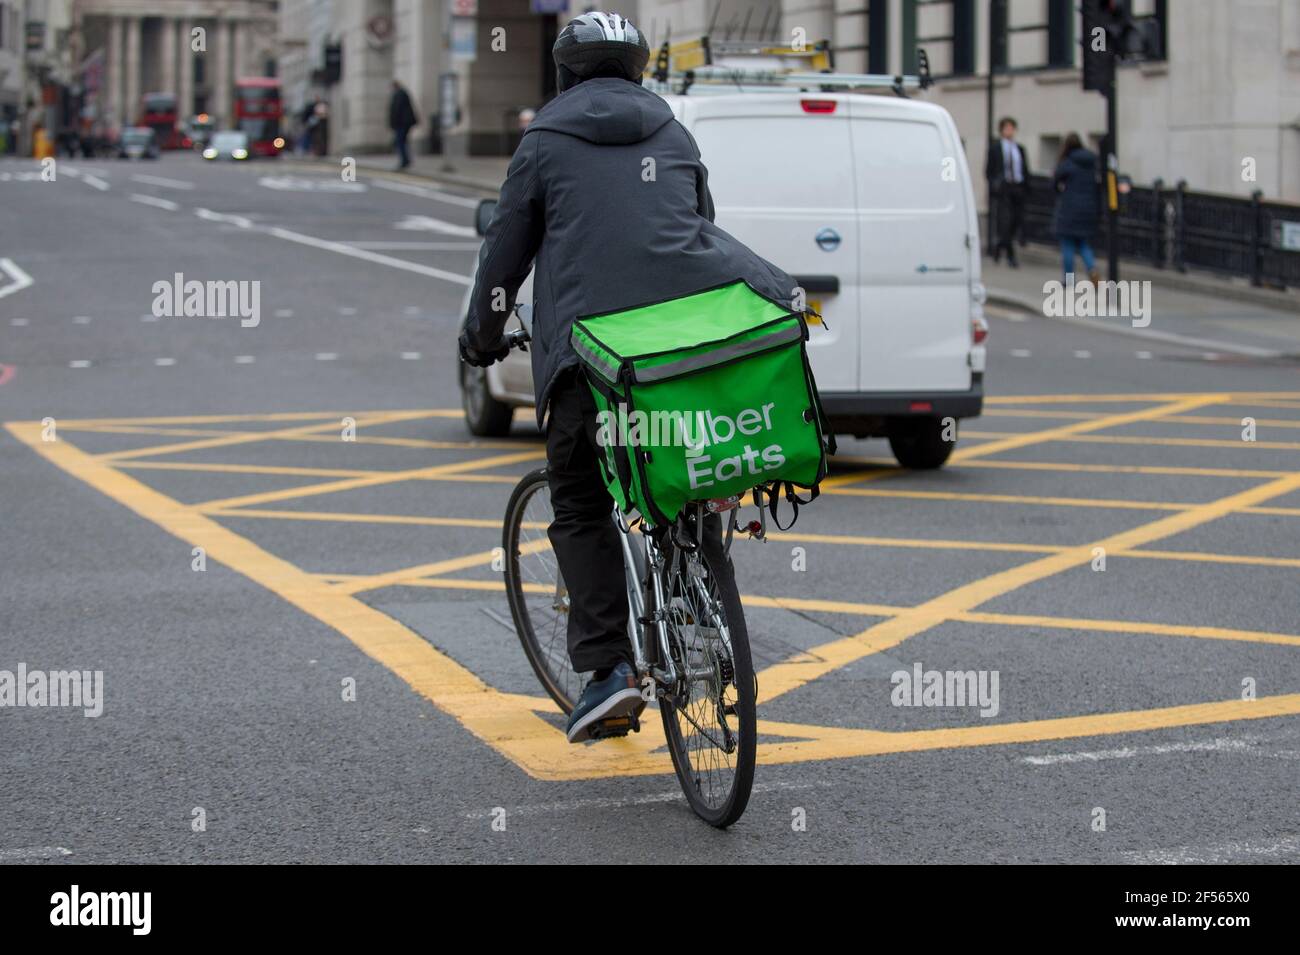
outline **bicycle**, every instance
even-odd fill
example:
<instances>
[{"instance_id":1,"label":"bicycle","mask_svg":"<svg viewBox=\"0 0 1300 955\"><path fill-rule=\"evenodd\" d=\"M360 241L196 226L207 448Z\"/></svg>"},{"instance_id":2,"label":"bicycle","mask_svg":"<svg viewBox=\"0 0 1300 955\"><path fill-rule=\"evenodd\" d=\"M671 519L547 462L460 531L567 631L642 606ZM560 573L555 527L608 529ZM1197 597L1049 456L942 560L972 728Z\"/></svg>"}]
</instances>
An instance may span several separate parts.
<instances>
[{"instance_id":1,"label":"bicycle","mask_svg":"<svg viewBox=\"0 0 1300 955\"><path fill-rule=\"evenodd\" d=\"M622 545L629 612L628 628L644 700L658 704L675 773L692 809L707 823L724 829L742 816L750 795L755 768L757 687L746 626L729 552L736 531L761 539L766 531L764 520L741 526L734 515L739 498L691 502L671 526L648 528L643 520L627 517L612 503L610 515ZM566 715L572 711L588 676L572 671L567 652L568 593L545 534L552 517L545 468L527 473L512 492L506 511L503 538L506 590L514 623L527 657L544 689ZM598 723L592 739L615 737L640 731L640 713ZM522 328L507 336L512 347L526 347L529 335ZM725 539L720 522L727 520Z\"/></svg>"}]
</instances>

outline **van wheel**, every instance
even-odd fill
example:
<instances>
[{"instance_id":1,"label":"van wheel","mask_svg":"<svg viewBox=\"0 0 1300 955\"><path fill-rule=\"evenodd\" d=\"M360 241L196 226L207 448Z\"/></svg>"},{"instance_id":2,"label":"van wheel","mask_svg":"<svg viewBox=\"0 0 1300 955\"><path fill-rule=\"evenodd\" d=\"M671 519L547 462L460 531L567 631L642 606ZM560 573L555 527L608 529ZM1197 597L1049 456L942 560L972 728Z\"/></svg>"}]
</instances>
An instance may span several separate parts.
<instances>
[{"instance_id":1,"label":"van wheel","mask_svg":"<svg viewBox=\"0 0 1300 955\"><path fill-rule=\"evenodd\" d=\"M460 378L463 408L467 426L472 434L482 437L501 437L509 434L513 418L513 410L511 406L498 401L491 395L487 380L486 370L461 363Z\"/></svg>"},{"instance_id":2,"label":"van wheel","mask_svg":"<svg viewBox=\"0 0 1300 955\"><path fill-rule=\"evenodd\" d=\"M956 421L953 421L952 442L945 440L943 419L928 417L909 419L903 419L894 423L889 433L889 443L896 458L902 467L914 470L937 469L945 463L956 443Z\"/></svg>"}]
</instances>

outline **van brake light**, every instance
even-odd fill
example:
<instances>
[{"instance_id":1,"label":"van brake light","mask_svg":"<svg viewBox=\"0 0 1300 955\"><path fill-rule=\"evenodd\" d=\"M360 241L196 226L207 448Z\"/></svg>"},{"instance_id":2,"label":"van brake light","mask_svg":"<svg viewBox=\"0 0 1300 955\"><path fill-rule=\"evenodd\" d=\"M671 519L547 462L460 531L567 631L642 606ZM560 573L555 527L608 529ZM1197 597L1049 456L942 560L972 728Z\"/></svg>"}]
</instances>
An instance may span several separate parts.
<instances>
[{"instance_id":1,"label":"van brake light","mask_svg":"<svg viewBox=\"0 0 1300 955\"><path fill-rule=\"evenodd\" d=\"M837 104L835 100L812 99L801 99L801 105L804 111L808 113L815 113L828 114L834 112Z\"/></svg>"}]
</instances>

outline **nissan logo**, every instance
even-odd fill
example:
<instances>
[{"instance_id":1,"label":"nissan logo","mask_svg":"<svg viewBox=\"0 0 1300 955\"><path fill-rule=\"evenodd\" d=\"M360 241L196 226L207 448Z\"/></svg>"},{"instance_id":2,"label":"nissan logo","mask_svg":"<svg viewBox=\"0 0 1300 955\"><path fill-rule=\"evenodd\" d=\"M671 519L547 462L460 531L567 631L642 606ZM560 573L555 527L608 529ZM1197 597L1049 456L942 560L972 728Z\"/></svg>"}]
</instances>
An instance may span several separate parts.
<instances>
[{"instance_id":1,"label":"nissan logo","mask_svg":"<svg viewBox=\"0 0 1300 955\"><path fill-rule=\"evenodd\" d=\"M841 236L834 229L827 227L818 232L815 238L817 245L824 251L830 252L837 249L841 241Z\"/></svg>"}]
</instances>

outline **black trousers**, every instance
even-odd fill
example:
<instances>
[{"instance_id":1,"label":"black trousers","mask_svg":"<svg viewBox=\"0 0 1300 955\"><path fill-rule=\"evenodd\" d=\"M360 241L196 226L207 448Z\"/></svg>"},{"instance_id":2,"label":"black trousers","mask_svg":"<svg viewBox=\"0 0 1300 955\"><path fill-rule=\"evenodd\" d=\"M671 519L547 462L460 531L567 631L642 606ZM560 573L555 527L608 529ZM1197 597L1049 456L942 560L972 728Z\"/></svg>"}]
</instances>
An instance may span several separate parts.
<instances>
[{"instance_id":1,"label":"black trousers","mask_svg":"<svg viewBox=\"0 0 1300 955\"><path fill-rule=\"evenodd\" d=\"M1024 213L1026 201L1026 187L1022 184L1005 183L998 189L996 206L998 213L996 220L996 243L994 249L995 258L1005 249L1009 259L1015 259L1013 243L1017 238L1023 239L1024 223Z\"/></svg>"},{"instance_id":2,"label":"black trousers","mask_svg":"<svg viewBox=\"0 0 1300 955\"><path fill-rule=\"evenodd\" d=\"M570 599L567 640L572 667L579 672L610 668L622 661L635 665L627 628L628 610L621 543L611 519L613 500L599 475L596 407L589 388L577 369L569 369L556 382L551 392L547 437L548 478L554 517L548 532Z\"/></svg>"}]
</instances>

